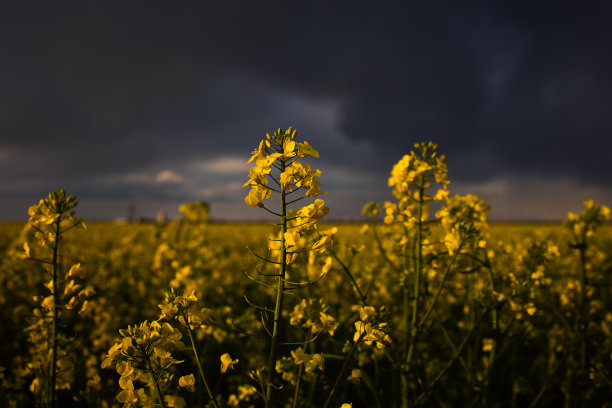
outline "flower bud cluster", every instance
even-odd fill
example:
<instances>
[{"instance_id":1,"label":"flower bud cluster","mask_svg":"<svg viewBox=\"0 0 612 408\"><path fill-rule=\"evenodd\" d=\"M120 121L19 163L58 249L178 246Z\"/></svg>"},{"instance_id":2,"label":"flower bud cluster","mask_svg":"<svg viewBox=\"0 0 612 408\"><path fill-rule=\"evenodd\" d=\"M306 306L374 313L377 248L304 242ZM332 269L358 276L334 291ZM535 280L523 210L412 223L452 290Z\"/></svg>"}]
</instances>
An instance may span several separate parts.
<instances>
[{"instance_id":1,"label":"flower bud cluster","mask_svg":"<svg viewBox=\"0 0 612 408\"><path fill-rule=\"evenodd\" d=\"M358 311L360 320L355 323L355 332L353 338L353 340L356 344L361 342L367 346L371 346L373 345L378 349L383 349L392 342L390 336L386 333L387 323L381 322L382 311L377 311L373 306L364 306L354 305L353 310Z\"/></svg>"}]
</instances>

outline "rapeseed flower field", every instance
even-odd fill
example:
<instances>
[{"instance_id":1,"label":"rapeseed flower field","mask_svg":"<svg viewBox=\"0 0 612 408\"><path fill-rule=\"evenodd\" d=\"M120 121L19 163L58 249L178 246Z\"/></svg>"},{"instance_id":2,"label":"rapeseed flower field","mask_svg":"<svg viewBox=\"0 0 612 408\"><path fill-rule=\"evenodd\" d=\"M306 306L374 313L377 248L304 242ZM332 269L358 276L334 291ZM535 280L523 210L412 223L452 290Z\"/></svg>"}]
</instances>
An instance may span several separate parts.
<instances>
[{"instance_id":1,"label":"rapeseed flower field","mask_svg":"<svg viewBox=\"0 0 612 408\"><path fill-rule=\"evenodd\" d=\"M181 204L182 220L162 223L89 223L78 217L78 200L59 188L28 209L28 224L4 223L0 231L0 407L327 407L606 407L612 400L612 236L607 207L588 200L560 225L489 225L489 206L475 195L453 195L445 160L435 143L419 143L395 165L390 164L389 186L396 200L383 203L364 203L362 223L325 223L329 209L324 200L325 175L315 168L319 152L291 128L267 134L247 160L253 165L245 181L245 204L275 215L274 223L210 223L208 205L203 202Z\"/></svg>"}]
</instances>

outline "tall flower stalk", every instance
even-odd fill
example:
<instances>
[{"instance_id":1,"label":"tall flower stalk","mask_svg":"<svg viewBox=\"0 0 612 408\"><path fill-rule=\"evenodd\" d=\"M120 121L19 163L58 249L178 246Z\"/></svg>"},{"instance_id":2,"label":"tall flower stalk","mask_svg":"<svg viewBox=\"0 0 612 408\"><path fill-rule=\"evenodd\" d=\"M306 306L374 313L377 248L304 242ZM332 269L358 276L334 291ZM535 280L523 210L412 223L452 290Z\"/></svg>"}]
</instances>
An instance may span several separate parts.
<instances>
[{"instance_id":1,"label":"tall flower stalk","mask_svg":"<svg viewBox=\"0 0 612 408\"><path fill-rule=\"evenodd\" d=\"M93 292L93 288L82 291L80 285L75 283L75 279L82 277L84 271L79 264L73 266L66 275L65 279L61 279L60 244L65 233L71 229L85 226L83 219L74 217L75 213L74 208L79 204L74 196L67 195L62 188L50 193L47 198L41 199L39 203L30 207L28 213L30 217L27 225L28 229L34 231L34 241L31 246L29 242L24 243L25 257L45 265L50 274L51 280L44 285L52 293L46 297L41 297L41 308L34 313L40 319L28 328L31 343L42 345L46 343L49 347L47 367L39 367L42 373L46 373L47 379L43 392L42 378L37 375L29 388L36 394L43 394L42 399L47 406L56 407L56 392L58 380L58 352L60 333L59 327L60 309L73 310L82 303L83 299ZM50 339L45 339L43 334L48 323L50 327ZM29 366L33 367L42 362L34 362Z\"/></svg>"},{"instance_id":2,"label":"tall flower stalk","mask_svg":"<svg viewBox=\"0 0 612 408\"><path fill-rule=\"evenodd\" d=\"M317 178L322 174L319 170L312 170L309 164L303 165L299 160L310 156L318 158L319 154L307 141L296 143L297 131L290 127L285 131L279 128L273 135L267 134L253 153L248 163L255 162L255 166L250 169L249 179L243 187L252 187L244 201L249 205L262 208L280 218L278 236L270 241L270 251L279 254L275 261L258 255L256 256L275 266L276 272L261 274L275 278L275 298L271 330L266 327L270 336L270 349L268 357L267 372L263 385L266 407L271 404L275 387L275 369L281 337L282 315L284 303L284 294L287 289L295 289L311 284L311 282L287 282L287 272L290 265L294 264L300 252L309 251L322 251L331 245L331 238L324 235L310 247L303 248L305 237L313 234L317 229L316 222L327 214L329 210L321 199L315 199L314 203L303 207L296 211L294 215L289 216L289 206L305 198L312 198L324 193L320 189L320 183ZM280 202L279 209L274 210L265 205L263 200L274 198ZM297 192L303 193L298 197L294 198ZM267 314L269 308L262 308Z\"/></svg>"},{"instance_id":3,"label":"tall flower stalk","mask_svg":"<svg viewBox=\"0 0 612 408\"><path fill-rule=\"evenodd\" d=\"M393 167L388 183L398 201L397 203L385 202L386 211L385 222L402 225L403 236L400 242L403 253L403 268L400 280L402 287L402 327L404 335L404 346L401 354L402 366L401 379L402 407L409 407L409 375L420 326L418 318L421 307L422 291L424 285L422 271L424 264L424 242L429 222L430 205L432 201L445 201L448 196L448 183L445 156L437 155L435 143L415 143L416 150L405 156ZM440 187L433 196L428 193L434 183Z\"/></svg>"},{"instance_id":4,"label":"tall flower stalk","mask_svg":"<svg viewBox=\"0 0 612 408\"><path fill-rule=\"evenodd\" d=\"M610 217L610 209L604 205L598 205L592 200L587 200L583 203L585 208L580 214L569 213L567 218L563 224L564 228L570 231L572 236L572 242L568 245L579 253L579 288L578 309L574 321L574 330L578 339L578 365L581 376L587 378L590 369L591 363L588 352L589 340L589 277L587 277L589 264L587 253L589 249L589 242L595 231L599 227ZM571 392L566 391L566 405L569 405ZM572 377L568 373L567 377Z\"/></svg>"}]
</instances>

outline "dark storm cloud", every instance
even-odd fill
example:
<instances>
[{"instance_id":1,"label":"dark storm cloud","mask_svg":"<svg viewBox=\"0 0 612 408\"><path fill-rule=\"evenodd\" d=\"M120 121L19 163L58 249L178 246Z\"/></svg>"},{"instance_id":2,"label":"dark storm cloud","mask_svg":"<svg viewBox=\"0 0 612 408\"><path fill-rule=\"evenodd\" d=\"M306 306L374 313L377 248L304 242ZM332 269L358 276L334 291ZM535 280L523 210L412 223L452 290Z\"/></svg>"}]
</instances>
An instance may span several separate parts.
<instances>
[{"instance_id":1,"label":"dark storm cloud","mask_svg":"<svg viewBox=\"0 0 612 408\"><path fill-rule=\"evenodd\" d=\"M382 189L391 165L417 141L434 140L448 157L451 179L463 183L509 177L560 177L610 187L611 162L606 155L612 148L612 99L611 6L606 2L575 3L539 2L528 7L512 2L387 2L380 4L361 2L242 2L239 7L231 2L184 1L175 3L160 1L50 2L3 2L0 9L0 185L6 197L70 184L90 197L145 196L154 199L189 198L188 188L215 195L213 176L189 184L192 163L208 159L248 156L260 136L278 126L294 125L322 151L321 166L337 174L329 183L341 197L362 188L355 179L364 180L366 192ZM170 168L185 176L185 183L155 183L155 177Z\"/></svg>"},{"instance_id":2,"label":"dark storm cloud","mask_svg":"<svg viewBox=\"0 0 612 408\"><path fill-rule=\"evenodd\" d=\"M375 140L389 149L408 149L415 140L436 140L449 155L449 161L460 178L481 179L504 173L574 176L592 181L605 182L612 171L612 163L605 153L612 149L612 121L608 113L612 107L612 53L608 50L612 37L609 24L610 6L602 2L579 6L539 2L529 7L504 7L488 3L478 10L455 8L453 13L421 14L407 23L417 34L403 36L403 42L395 42L395 61L384 60L369 81L363 81L361 90L343 108L343 128L351 138ZM476 151L482 159L478 162L460 160Z\"/></svg>"}]
</instances>

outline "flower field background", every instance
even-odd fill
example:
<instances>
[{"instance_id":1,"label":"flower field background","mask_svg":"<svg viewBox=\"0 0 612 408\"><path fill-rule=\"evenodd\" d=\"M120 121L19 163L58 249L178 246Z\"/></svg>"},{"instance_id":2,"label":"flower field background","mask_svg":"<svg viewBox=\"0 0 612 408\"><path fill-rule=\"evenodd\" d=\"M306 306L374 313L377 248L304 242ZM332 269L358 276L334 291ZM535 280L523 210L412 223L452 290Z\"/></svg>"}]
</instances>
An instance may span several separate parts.
<instances>
[{"instance_id":1,"label":"flower field background","mask_svg":"<svg viewBox=\"0 0 612 408\"><path fill-rule=\"evenodd\" d=\"M319 153L306 142L297 144L295 130L279 130L253 152L254 167L247 182L246 204L277 214L278 223L208 223L208 206L203 202L181 205L182 221L144 224L86 223L79 219L77 201L59 189L31 208L29 224L0 223L0 406L5 407L382 407L445 406L530 407L605 407L612 402L612 229L605 222L610 210L591 201L560 225L488 225L488 206L476 196L449 195L446 167L434 144L420 144L392 168L389 183L397 200L386 204L364 203L363 223L323 223L328 210L323 200L324 175L299 161L316 159Z\"/></svg>"}]
</instances>

